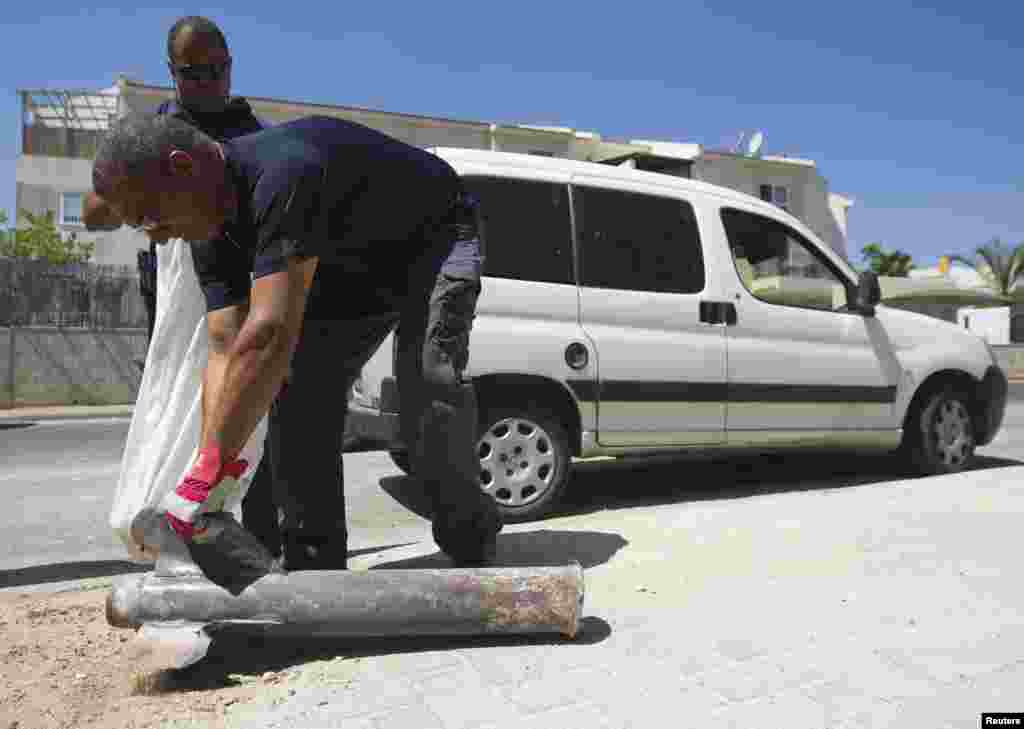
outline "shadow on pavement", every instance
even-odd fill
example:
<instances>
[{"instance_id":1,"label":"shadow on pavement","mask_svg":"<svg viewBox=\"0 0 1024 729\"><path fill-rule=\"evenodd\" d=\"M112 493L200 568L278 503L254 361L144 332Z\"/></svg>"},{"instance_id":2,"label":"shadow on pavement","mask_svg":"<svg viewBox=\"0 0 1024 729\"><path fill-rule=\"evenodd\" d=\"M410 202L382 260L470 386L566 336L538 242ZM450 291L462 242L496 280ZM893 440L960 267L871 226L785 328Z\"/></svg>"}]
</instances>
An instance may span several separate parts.
<instances>
[{"instance_id":1,"label":"shadow on pavement","mask_svg":"<svg viewBox=\"0 0 1024 729\"><path fill-rule=\"evenodd\" d=\"M701 461L694 459L664 457L584 463L575 466L561 509L551 517L583 514L603 510L720 499L744 498L763 494L838 489L911 479L894 456L885 454L853 454L846 452L838 454L763 455ZM1022 461L979 455L969 472L1024 465Z\"/></svg>"},{"instance_id":2,"label":"shadow on pavement","mask_svg":"<svg viewBox=\"0 0 1024 729\"><path fill-rule=\"evenodd\" d=\"M608 562L619 550L628 545L628 540L615 533L590 531L534 530L514 533L504 532L497 537L497 556L492 566L497 567L560 566L577 561L586 569ZM439 551L433 554L414 557L375 565L370 569L443 569L452 567L452 561Z\"/></svg>"},{"instance_id":3,"label":"shadow on pavement","mask_svg":"<svg viewBox=\"0 0 1024 729\"><path fill-rule=\"evenodd\" d=\"M385 551L392 549L411 546L419 542L404 542L380 546L368 547L357 549L350 549L347 553L349 558Z\"/></svg>"},{"instance_id":4,"label":"shadow on pavement","mask_svg":"<svg viewBox=\"0 0 1024 729\"><path fill-rule=\"evenodd\" d=\"M132 573L145 572L152 569L152 565L136 563L126 560L102 560L92 561L57 563L0 571L0 589L6 588L83 579L113 576Z\"/></svg>"},{"instance_id":5,"label":"shadow on pavement","mask_svg":"<svg viewBox=\"0 0 1024 729\"><path fill-rule=\"evenodd\" d=\"M110 577L127 574L147 572L153 570L153 565L149 563L137 563L126 560L90 561L57 563L19 568L11 570L0 570L0 589L93 578ZM350 556L368 554L411 545L416 542L408 542L360 549L351 551Z\"/></svg>"},{"instance_id":6,"label":"shadow on pavement","mask_svg":"<svg viewBox=\"0 0 1024 729\"><path fill-rule=\"evenodd\" d=\"M336 638L289 633L276 629L260 629L250 626L226 626L213 633L213 641L205 658L197 664L181 670L163 672L159 679L159 692L178 692L219 689L244 683L244 677L259 677L268 672L275 673L316 661L350 660L396 654L407 654L477 648L549 645L582 646L600 643L611 635L611 625L598 617L585 617L580 622L580 630L573 639L553 634L502 636L412 637L376 638Z\"/></svg>"}]
</instances>

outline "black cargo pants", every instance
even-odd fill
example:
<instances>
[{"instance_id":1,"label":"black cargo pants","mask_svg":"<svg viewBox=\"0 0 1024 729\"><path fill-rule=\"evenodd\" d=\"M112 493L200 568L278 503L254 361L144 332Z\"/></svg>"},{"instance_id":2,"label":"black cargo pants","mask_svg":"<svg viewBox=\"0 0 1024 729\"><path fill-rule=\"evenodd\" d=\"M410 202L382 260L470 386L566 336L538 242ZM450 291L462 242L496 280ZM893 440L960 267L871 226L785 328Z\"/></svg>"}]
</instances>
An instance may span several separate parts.
<instances>
[{"instance_id":1,"label":"black cargo pants","mask_svg":"<svg viewBox=\"0 0 1024 729\"><path fill-rule=\"evenodd\" d=\"M264 460L243 506L243 523L273 551L280 538L288 569L343 569L348 552L342 448L349 388L390 331L396 328L397 357L396 372L400 394L402 439L409 449L413 473L435 499L434 537L440 548L458 560L473 561L482 544L502 528L496 505L479 487L479 470L475 446L477 417L474 389L461 379L467 362L469 333L480 288L480 252L471 207L461 204L442 220L420 230L421 251L399 283L369 296L355 280L352 266L320 262L314 279L287 389L271 408ZM364 301L352 301L351 294L365 294ZM364 281L376 274L367 270Z\"/></svg>"}]
</instances>

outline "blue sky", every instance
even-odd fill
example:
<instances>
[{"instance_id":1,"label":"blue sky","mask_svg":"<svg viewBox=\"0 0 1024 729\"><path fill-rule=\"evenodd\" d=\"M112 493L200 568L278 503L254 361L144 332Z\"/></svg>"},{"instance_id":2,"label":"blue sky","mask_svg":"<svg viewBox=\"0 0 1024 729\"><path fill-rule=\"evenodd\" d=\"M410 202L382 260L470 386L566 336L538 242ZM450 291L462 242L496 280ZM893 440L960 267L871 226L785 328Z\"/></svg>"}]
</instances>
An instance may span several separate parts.
<instances>
[{"instance_id":1,"label":"blue sky","mask_svg":"<svg viewBox=\"0 0 1024 729\"><path fill-rule=\"evenodd\" d=\"M286 98L486 121L570 126L611 137L696 142L712 147L731 147L742 130L765 132L765 153L813 158L833 189L856 200L850 212L849 250L855 260L864 244L875 241L910 252L923 265L948 252L968 252L996 235L1013 244L1024 241L1024 108L1019 69L1024 68L1024 44L1014 42L1024 17L1018 4L889 2L831 3L652 3L639 0L623 5L520 1L503 5L472 3L296 3L261 6L251 2L213 5L93 7L55 0L43 4L17 3L5 10L0 72L5 90L0 104L0 208L13 214L15 162L21 141L17 89L55 87L107 87L121 70L149 84L170 85L164 61L167 29L180 14L205 14L226 31L235 62L233 88L235 94Z\"/></svg>"}]
</instances>

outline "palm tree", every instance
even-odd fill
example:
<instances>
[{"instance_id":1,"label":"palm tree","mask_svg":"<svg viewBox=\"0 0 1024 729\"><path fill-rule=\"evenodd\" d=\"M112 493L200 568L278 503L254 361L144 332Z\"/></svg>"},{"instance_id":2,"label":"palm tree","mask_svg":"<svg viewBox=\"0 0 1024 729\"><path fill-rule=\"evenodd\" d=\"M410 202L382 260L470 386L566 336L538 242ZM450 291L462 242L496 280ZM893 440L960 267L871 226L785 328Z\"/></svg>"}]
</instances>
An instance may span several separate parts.
<instances>
[{"instance_id":1,"label":"palm tree","mask_svg":"<svg viewBox=\"0 0 1024 729\"><path fill-rule=\"evenodd\" d=\"M976 248L974 254L974 261L959 255L951 255L949 260L962 263L974 269L986 284L1000 297L1010 300L1015 284L1024 278L1024 242L1012 248L1003 243L998 237L989 242Z\"/></svg>"},{"instance_id":2,"label":"palm tree","mask_svg":"<svg viewBox=\"0 0 1024 729\"><path fill-rule=\"evenodd\" d=\"M878 243L872 243L865 246L862 250L862 257L869 265L870 270L879 276L908 277L910 271L915 268L911 255L905 253L899 250L891 251L884 250Z\"/></svg>"}]
</instances>

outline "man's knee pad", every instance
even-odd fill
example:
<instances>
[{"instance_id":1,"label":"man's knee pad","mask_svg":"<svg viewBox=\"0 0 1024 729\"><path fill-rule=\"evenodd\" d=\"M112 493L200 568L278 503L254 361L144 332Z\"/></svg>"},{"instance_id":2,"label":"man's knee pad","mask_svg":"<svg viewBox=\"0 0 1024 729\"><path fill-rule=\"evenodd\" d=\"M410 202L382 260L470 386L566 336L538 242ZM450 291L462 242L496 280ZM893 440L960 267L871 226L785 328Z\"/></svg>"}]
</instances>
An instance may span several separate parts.
<instances>
[{"instance_id":1,"label":"man's knee pad","mask_svg":"<svg viewBox=\"0 0 1024 729\"><path fill-rule=\"evenodd\" d=\"M421 429L420 456L428 456L432 450L446 447L451 448L455 442L465 441L467 452L475 451L477 415L475 391L471 385L459 385L439 390L437 398L431 398L421 415Z\"/></svg>"},{"instance_id":2,"label":"man's knee pad","mask_svg":"<svg viewBox=\"0 0 1024 729\"><path fill-rule=\"evenodd\" d=\"M476 411L476 401L475 390L472 385L449 381L442 383L434 383L430 388L429 409L437 409L441 412L459 412Z\"/></svg>"},{"instance_id":3,"label":"man's knee pad","mask_svg":"<svg viewBox=\"0 0 1024 729\"><path fill-rule=\"evenodd\" d=\"M429 401L438 401L448 403L456 407L461 407L468 397L462 390L468 385L462 378L461 372L454 367L450 359L446 358L424 362L423 379L424 393Z\"/></svg>"}]
</instances>

